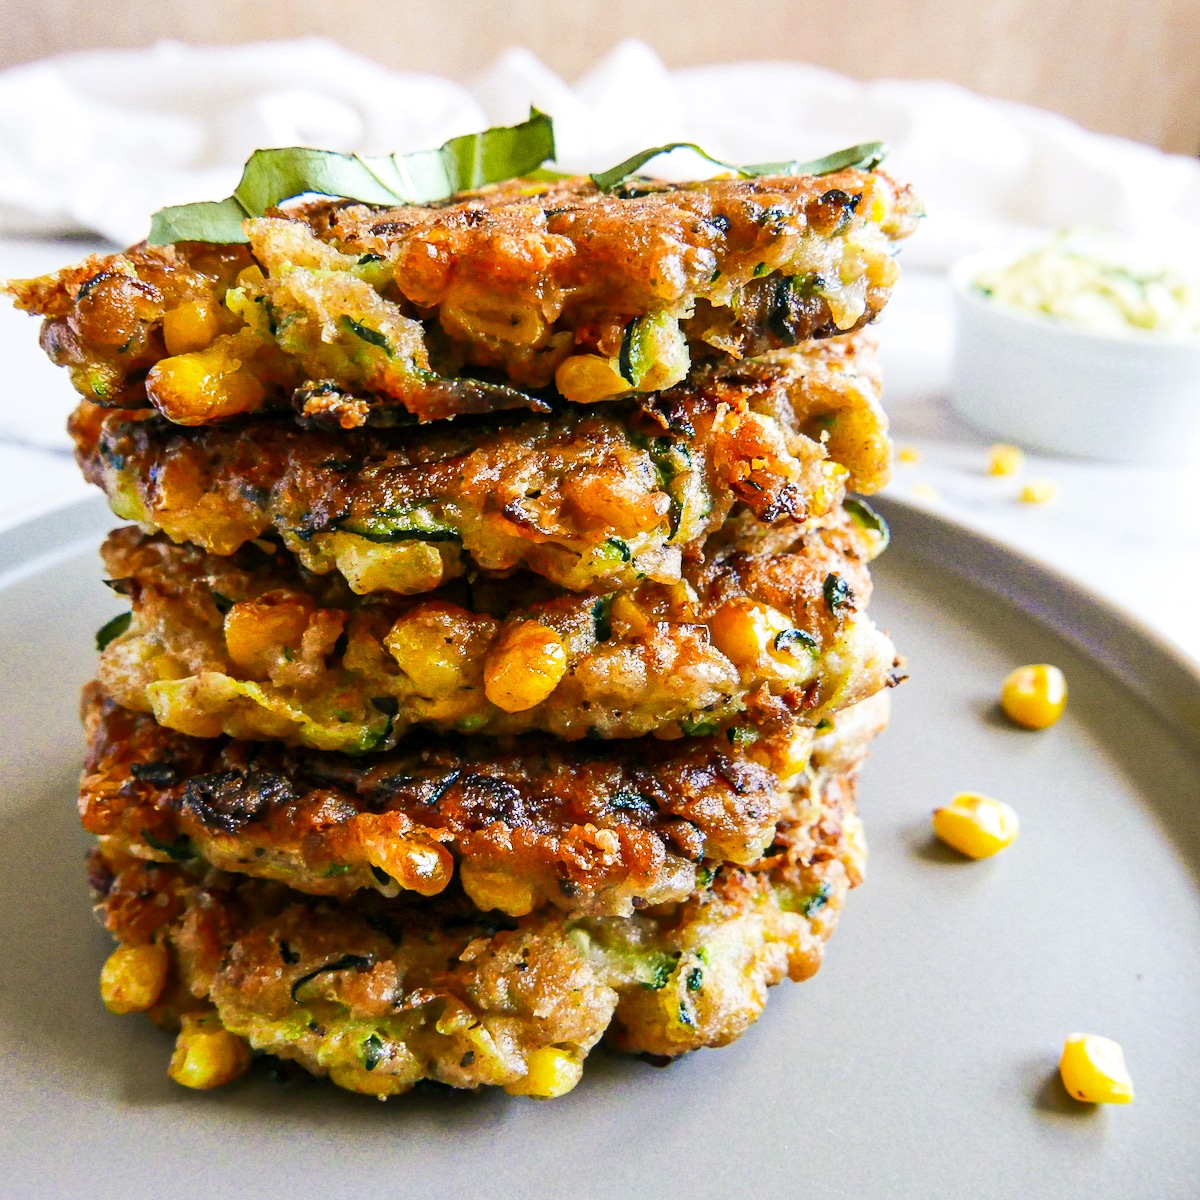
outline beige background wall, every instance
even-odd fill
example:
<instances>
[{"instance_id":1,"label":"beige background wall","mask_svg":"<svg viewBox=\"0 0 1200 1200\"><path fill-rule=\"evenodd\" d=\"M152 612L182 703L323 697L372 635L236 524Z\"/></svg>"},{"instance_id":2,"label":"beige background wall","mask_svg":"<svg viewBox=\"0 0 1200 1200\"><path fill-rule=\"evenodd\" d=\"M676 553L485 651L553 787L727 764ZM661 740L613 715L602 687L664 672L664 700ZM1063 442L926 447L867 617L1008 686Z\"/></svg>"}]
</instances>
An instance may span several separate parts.
<instances>
[{"instance_id":1,"label":"beige background wall","mask_svg":"<svg viewBox=\"0 0 1200 1200\"><path fill-rule=\"evenodd\" d=\"M1200 150L1200 0L806 0L455 0L443 3L365 0L0 0L0 66L22 62L60 51L103 46L133 47L169 37L200 44L322 34L395 67L470 77L510 44L526 44L566 78L573 79L624 36L648 40L671 66L754 58L788 58L815 62L858 77L944 78L995 95L1054 108L1097 130L1117 133L1191 155Z\"/></svg>"}]
</instances>

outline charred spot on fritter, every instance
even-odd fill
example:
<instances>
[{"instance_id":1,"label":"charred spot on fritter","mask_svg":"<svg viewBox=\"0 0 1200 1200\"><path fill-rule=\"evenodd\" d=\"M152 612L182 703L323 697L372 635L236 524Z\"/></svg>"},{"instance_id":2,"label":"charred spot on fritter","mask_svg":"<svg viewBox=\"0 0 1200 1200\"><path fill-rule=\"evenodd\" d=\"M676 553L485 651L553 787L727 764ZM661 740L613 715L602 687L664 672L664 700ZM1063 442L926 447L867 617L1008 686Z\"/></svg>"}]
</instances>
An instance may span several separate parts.
<instances>
[{"instance_id":1,"label":"charred spot on fritter","mask_svg":"<svg viewBox=\"0 0 1200 1200\"><path fill-rule=\"evenodd\" d=\"M296 800L296 794L288 780L278 775L263 771L226 771L192 778L187 781L181 802L184 811L194 815L207 828L228 833L236 833L249 823L263 819L272 808Z\"/></svg>"}]
</instances>

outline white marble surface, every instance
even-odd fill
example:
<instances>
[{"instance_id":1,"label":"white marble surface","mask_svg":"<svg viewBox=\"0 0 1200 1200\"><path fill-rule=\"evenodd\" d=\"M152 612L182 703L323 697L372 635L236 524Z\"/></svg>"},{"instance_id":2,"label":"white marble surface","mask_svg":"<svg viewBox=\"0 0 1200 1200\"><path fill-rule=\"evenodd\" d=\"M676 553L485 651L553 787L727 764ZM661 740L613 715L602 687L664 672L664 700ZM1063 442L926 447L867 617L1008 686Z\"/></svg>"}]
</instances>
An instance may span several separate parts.
<instances>
[{"instance_id":1,"label":"white marble surface","mask_svg":"<svg viewBox=\"0 0 1200 1200\"><path fill-rule=\"evenodd\" d=\"M1116 466L1030 455L1017 478L987 475L988 438L975 433L953 414L944 397L952 344L950 309L942 275L908 271L878 329L887 380L885 396L897 445L917 452L917 462L898 462L889 492L899 500L931 508L1049 564L1133 614L1200 663L1200 620L1196 620L1200 587L1200 471ZM63 424L75 401L64 372L51 366L37 347L35 321L0 304L0 344L8 381L0 407L0 529L88 494L72 463ZM74 260L100 245L84 241L0 240L0 277L33 275ZM1057 498L1044 505L1022 504L1017 497L1023 482L1043 478L1057 485Z\"/></svg>"}]
</instances>

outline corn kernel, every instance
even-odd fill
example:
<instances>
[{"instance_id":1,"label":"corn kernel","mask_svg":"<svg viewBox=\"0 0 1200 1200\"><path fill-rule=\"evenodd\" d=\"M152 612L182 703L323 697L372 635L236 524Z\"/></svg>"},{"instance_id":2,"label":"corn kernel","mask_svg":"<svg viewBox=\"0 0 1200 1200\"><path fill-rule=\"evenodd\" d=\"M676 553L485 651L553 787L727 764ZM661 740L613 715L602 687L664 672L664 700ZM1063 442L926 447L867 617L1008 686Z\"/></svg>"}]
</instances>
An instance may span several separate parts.
<instances>
[{"instance_id":1,"label":"corn kernel","mask_svg":"<svg viewBox=\"0 0 1200 1200\"><path fill-rule=\"evenodd\" d=\"M1014 810L1006 804L976 793L961 793L955 797L951 804L933 811L933 825L936 835L944 842L968 857L979 859L994 855L1014 842L1019 830L1019 820Z\"/></svg>"},{"instance_id":2,"label":"corn kernel","mask_svg":"<svg viewBox=\"0 0 1200 1200\"><path fill-rule=\"evenodd\" d=\"M1001 688L1000 703L1005 714L1016 723L1030 729L1044 729L1055 723L1063 713L1067 699L1067 687L1065 678L1060 668L1047 664L1034 664L1017 668L1006 677Z\"/></svg>"},{"instance_id":3,"label":"corn kernel","mask_svg":"<svg viewBox=\"0 0 1200 1200\"><path fill-rule=\"evenodd\" d=\"M436 545L420 542L389 544L376 544L355 534L340 532L329 536L338 570L357 594L365 594L373 591L390 590L406 595L432 590L442 582L445 572L443 555Z\"/></svg>"},{"instance_id":4,"label":"corn kernel","mask_svg":"<svg viewBox=\"0 0 1200 1200\"><path fill-rule=\"evenodd\" d=\"M312 605L298 601L278 603L246 601L234 604L224 616L224 636L229 657L239 668L254 673L266 673L277 661L284 647L298 648L308 623Z\"/></svg>"},{"instance_id":5,"label":"corn kernel","mask_svg":"<svg viewBox=\"0 0 1200 1200\"><path fill-rule=\"evenodd\" d=\"M504 871L489 871L472 860L464 859L460 867L460 879L463 889L476 907L482 911L497 909L512 917L524 916L533 911L536 901L535 893L527 882Z\"/></svg>"},{"instance_id":6,"label":"corn kernel","mask_svg":"<svg viewBox=\"0 0 1200 1200\"><path fill-rule=\"evenodd\" d=\"M820 464L822 480L812 491L810 501L810 515L819 516L829 512L843 495L845 482L849 476L849 471L839 463L827 459Z\"/></svg>"},{"instance_id":7,"label":"corn kernel","mask_svg":"<svg viewBox=\"0 0 1200 1200\"><path fill-rule=\"evenodd\" d=\"M453 875L454 861L449 852L438 843L392 836L379 836L368 839L366 847L367 857L372 864L385 872L403 888L425 896L436 895L445 889Z\"/></svg>"},{"instance_id":8,"label":"corn kernel","mask_svg":"<svg viewBox=\"0 0 1200 1200\"><path fill-rule=\"evenodd\" d=\"M491 650L485 662L485 693L489 701L507 712L514 713L529 709L548 697L555 689L567 670L567 655L563 642L554 630L535 621L524 621L511 628Z\"/></svg>"},{"instance_id":9,"label":"corn kernel","mask_svg":"<svg viewBox=\"0 0 1200 1200\"><path fill-rule=\"evenodd\" d=\"M649 627L651 620L638 604L626 594L621 592L614 597L610 611L611 620L614 626L628 630L636 637L644 633Z\"/></svg>"},{"instance_id":10,"label":"corn kernel","mask_svg":"<svg viewBox=\"0 0 1200 1200\"><path fill-rule=\"evenodd\" d=\"M633 391L633 385L623 378L611 360L595 355L575 355L564 360L556 371L555 382L558 389L568 400L579 403L589 403L606 400Z\"/></svg>"},{"instance_id":11,"label":"corn kernel","mask_svg":"<svg viewBox=\"0 0 1200 1200\"><path fill-rule=\"evenodd\" d=\"M252 264L239 272L236 278L236 287L245 288L251 286L257 286L263 283L265 276L261 268L256 264Z\"/></svg>"},{"instance_id":12,"label":"corn kernel","mask_svg":"<svg viewBox=\"0 0 1200 1200\"><path fill-rule=\"evenodd\" d=\"M765 606L756 602L739 599L725 604L709 619L709 632L712 643L736 665L750 665L756 662L769 643L765 614Z\"/></svg>"},{"instance_id":13,"label":"corn kernel","mask_svg":"<svg viewBox=\"0 0 1200 1200\"><path fill-rule=\"evenodd\" d=\"M708 624L711 642L739 668L752 668L764 654L785 665L794 666L807 645L801 635L793 631L792 621L783 613L760 602L741 597L727 603L714 613ZM780 640L780 635L786 633L791 640Z\"/></svg>"},{"instance_id":14,"label":"corn kernel","mask_svg":"<svg viewBox=\"0 0 1200 1200\"><path fill-rule=\"evenodd\" d=\"M1076 1099L1088 1103L1127 1104L1134 1100L1133 1083L1126 1066L1122 1048L1117 1042L1097 1035L1073 1034L1066 1039L1060 1061L1060 1074L1066 1090Z\"/></svg>"},{"instance_id":15,"label":"corn kernel","mask_svg":"<svg viewBox=\"0 0 1200 1200\"><path fill-rule=\"evenodd\" d=\"M250 1065L251 1054L246 1041L225 1030L216 1014L185 1014L168 1070L170 1078L185 1087L201 1090L219 1087L243 1075Z\"/></svg>"},{"instance_id":16,"label":"corn kernel","mask_svg":"<svg viewBox=\"0 0 1200 1200\"><path fill-rule=\"evenodd\" d=\"M808 767L813 752L814 734L812 728L800 727L794 735L790 737L783 748L772 755L773 760L769 764L782 782L788 782Z\"/></svg>"},{"instance_id":17,"label":"corn kernel","mask_svg":"<svg viewBox=\"0 0 1200 1200\"><path fill-rule=\"evenodd\" d=\"M909 446L901 446L897 452L897 459L901 464L908 465L912 465L918 463L921 457L920 453L915 447Z\"/></svg>"},{"instance_id":18,"label":"corn kernel","mask_svg":"<svg viewBox=\"0 0 1200 1200\"><path fill-rule=\"evenodd\" d=\"M400 1077L383 1071L368 1071L364 1068L356 1065L339 1065L331 1068L329 1074L330 1081L340 1088L384 1100L393 1095L401 1094L409 1088L410 1084Z\"/></svg>"},{"instance_id":19,"label":"corn kernel","mask_svg":"<svg viewBox=\"0 0 1200 1200\"><path fill-rule=\"evenodd\" d=\"M102 999L107 1009L115 1015L146 1011L156 1003L164 989L168 973L169 957L166 947L156 944L120 946L106 960L100 976L100 990Z\"/></svg>"},{"instance_id":20,"label":"corn kernel","mask_svg":"<svg viewBox=\"0 0 1200 1200\"><path fill-rule=\"evenodd\" d=\"M204 423L213 419L254 411L261 407L265 395L263 387L255 376L242 369L242 362L219 349L210 348L161 359L150 371L146 381L147 392L157 408L172 421L186 425Z\"/></svg>"},{"instance_id":21,"label":"corn kernel","mask_svg":"<svg viewBox=\"0 0 1200 1200\"><path fill-rule=\"evenodd\" d=\"M474 673L478 669L476 658L494 626L477 629L483 622L467 611L450 604L423 605L398 619L384 639L384 645L404 673L423 696L434 699L451 696L460 689L478 681Z\"/></svg>"},{"instance_id":22,"label":"corn kernel","mask_svg":"<svg viewBox=\"0 0 1200 1200\"><path fill-rule=\"evenodd\" d=\"M531 1051L526 1060L527 1074L521 1079L504 1087L510 1095L528 1095L541 1098L554 1098L565 1094L573 1089L582 1077L583 1066L568 1053L553 1047L544 1047Z\"/></svg>"},{"instance_id":23,"label":"corn kernel","mask_svg":"<svg viewBox=\"0 0 1200 1200\"><path fill-rule=\"evenodd\" d=\"M201 350L209 345L219 332L219 321L212 305L206 298L185 303L165 313L163 317L163 333L168 355L174 356Z\"/></svg>"},{"instance_id":24,"label":"corn kernel","mask_svg":"<svg viewBox=\"0 0 1200 1200\"><path fill-rule=\"evenodd\" d=\"M1055 499L1058 493L1057 485L1048 480L1031 480L1021 488L1018 499L1023 503L1037 505L1047 503Z\"/></svg>"},{"instance_id":25,"label":"corn kernel","mask_svg":"<svg viewBox=\"0 0 1200 1200\"><path fill-rule=\"evenodd\" d=\"M1011 476L1019 473L1023 466L1024 460L1023 452L1017 447L1009 444L998 443L992 445L989 450L988 467L988 473L995 476Z\"/></svg>"}]
</instances>

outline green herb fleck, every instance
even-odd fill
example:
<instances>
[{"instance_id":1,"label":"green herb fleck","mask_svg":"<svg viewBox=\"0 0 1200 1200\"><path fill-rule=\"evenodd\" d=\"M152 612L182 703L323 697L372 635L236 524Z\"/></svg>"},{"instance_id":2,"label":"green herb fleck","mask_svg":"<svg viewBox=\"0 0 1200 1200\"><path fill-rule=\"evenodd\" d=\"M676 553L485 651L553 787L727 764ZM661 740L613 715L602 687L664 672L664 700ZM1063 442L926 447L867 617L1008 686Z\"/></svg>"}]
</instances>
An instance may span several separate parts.
<instances>
[{"instance_id":1,"label":"green herb fleck","mask_svg":"<svg viewBox=\"0 0 1200 1200\"><path fill-rule=\"evenodd\" d=\"M650 990L660 990L667 985L681 957L681 952L660 952L650 957L647 963L647 977L642 980L642 986Z\"/></svg>"},{"instance_id":2,"label":"green herb fleck","mask_svg":"<svg viewBox=\"0 0 1200 1200\"><path fill-rule=\"evenodd\" d=\"M185 834L181 834L171 842L165 842L142 830L142 838L148 846L157 851L165 854L175 861L184 861L196 858L197 853L189 837Z\"/></svg>"},{"instance_id":3,"label":"green herb fleck","mask_svg":"<svg viewBox=\"0 0 1200 1200\"><path fill-rule=\"evenodd\" d=\"M103 652L110 643L129 629L132 618L132 612L126 612L116 616L102 626L95 635L95 642L97 650Z\"/></svg>"},{"instance_id":4,"label":"green herb fleck","mask_svg":"<svg viewBox=\"0 0 1200 1200\"><path fill-rule=\"evenodd\" d=\"M294 982L291 987L290 993L293 1000L297 1001L297 992L303 985L322 973L333 972L350 969L359 970L365 970L371 968L373 964L373 959L367 956L352 954L347 954L304 975Z\"/></svg>"},{"instance_id":5,"label":"green herb fleck","mask_svg":"<svg viewBox=\"0 0 1200 1200\"><path fill-rule=\"evenodd\" d=\"M690 737L709 737L715 735L720 727L719 722L708 718L698 717L694 719L686 718L679 721L680 728L684 735Z\"/></svg>"},{"instance_id":6,"label":"green herb fleck","mask_svg":"<svg viewBox=\"0 0 1200 1200\"><path fill-rule=\"evenodd\" d=\"M655 816L658 809L653 799L637 792L627 791L621 791L612 796L609 802L610 806L615 809L640 814L644 816Z\"/></svg>"},{"instance_id":7,"label":"green herb fleck","mask_svg":"<svg viewBox=\"0 0 1200 1200\"><path fill-rule=\"evenodd\" d=\"M689 971L686 978L686 986L688 991L693 992L700 990L703 983L703 970L699 966Z\"/></svg>"},{"instance_id":8,"label":"green herb fleck","mask_svg":"<svg viewBox=\"0 0 1200 1200\"><path fill-rule=\"evenodd\" d=\"M796 628L788 628L777 633L772 644L776 651L795 654L800 648L815 656L819 651L819 646L815 638L803 630Z\"/></svg>"},{"instance_id":9,"label":"green herb fleck","mask_svg":"<svg viewBox=\"0 0 1200 1200\"><path fill-rule=\"evenodd\" d=\"M822 881L812 894L804 898L799 909L806 918L810 918L826 905L832 890L829 883Z\"/></svg>"},{"instance_id":10,"label":"green herb fleck","mask_svg":"<svg viewBox=\"0 0 1200 1200\"><path fill-rule=\"evenodd\" d=\"M235 602L221 593L211 590L211 596L218 611L222 614L228 613L233 607Z\"/></svg>"},{"instance_id":11,"label":"green herb fleck","mask_svg":"<svg viewBox=\"0 0 1200 1200\"><path fill-rule=\"evenodd\" d=\"M362 1047L362 1057L363 1065L366 1071L373 1071L384 1057L384 1046L377 1034L372 1033L364 1041Z\"/></svg>"},{"instance_id":12,"label":"green herb fleck","mask_svg":"<svg viewBox=\"0 0 1200 1200\"><path fill-rule=\"evenodd\" d=\"M878 535L879 541L874 551L875 555L883 552L890 543L890 530L886 520L864 501L856 497L847 497L843 503L843 508L857 526Z\"/></svg>"},{"instance_id":13,"label":"green herb fleck","mask_svg":"<svg viewBox=\"0 0 1200 1200\"><path fill-rule=\"evenodd\" d=\"M593 603L592 612L594 635L597 642L607 642L612 635L611 612L613 597L610 593L610 595L598 597Z\"/></svg>"},{"instance_id":14,"label":"green herb fleck","mask_svg":"<svg viewBox=\"0 0 1200 1200\"><path fill-rule=\"evenodd\" d=\"M384 350L391 358L392 352L387 337L381 332L364 325L347 315L343 315L342 322L352 333L362 340Z\"/></svg>"},{"instance_id":15,"label":"green herb fleck","mask_svg":"<svg viewBox=\"0 0 1200 1200\"><path fill-rule=\"evenodd\" d=\"M622 562L631 562L632 555L628 544L623 540L616 537L608 537L601 547L601 552L607 557L617 556Z\"/></svg>"},{"instance_id":16,"label":"green herb fleck","mask_svg":"<svg viewBox=\"0 0 1200 1200\"><path fill-rule=\"evenodd\" d=\"M632 386L636 386L640 380L642 372L636 371L633 362L634 338L638 321L634 320L628 323L625 329L618 356L618 367L621 377Z\"/></svg>"},{"instance_id":17,"label":"green herb fleck","mask_svg":"<svg viewBox=\"0 0 1200 1200\"><path fill-rule=\"evenodd\" d=\"M854 600L854 593L845 579L834 571L828 575L823 584L823 593L826 604L832 614L836 615L840 609L852 604Z\"/></svg>"},{"instance_id":18,"label":"green herb fleck","mask_svg":"<svg viewBox=\"0 0 1200 1200\"><path fill-rule=\"evenodd\" d=\"M726 734L727 739L732 746L739 750L757 741L760 735L757 730L746 726L732 726L727 729Z\"/></svg>"}]
</instances>

